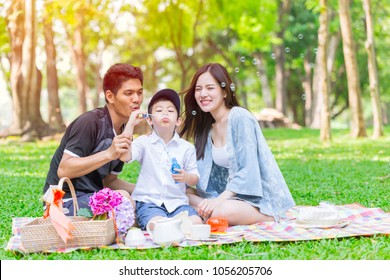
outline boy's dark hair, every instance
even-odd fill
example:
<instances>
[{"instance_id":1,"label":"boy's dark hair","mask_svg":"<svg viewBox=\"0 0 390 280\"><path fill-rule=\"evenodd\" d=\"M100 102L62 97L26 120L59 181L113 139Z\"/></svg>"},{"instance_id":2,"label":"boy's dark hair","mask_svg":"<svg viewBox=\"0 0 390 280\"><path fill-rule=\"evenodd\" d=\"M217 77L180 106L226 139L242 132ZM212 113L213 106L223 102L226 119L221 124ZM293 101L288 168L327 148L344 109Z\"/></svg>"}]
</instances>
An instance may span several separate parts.
<instances>
[{"instance_id":1,"label":"boy's dark hair","mask_svg":"<svg viewBox=\"0 0 390 280\"><path fill-rule=\"evenodd\" d=\"M124 63L117 63L109 68L104 76L103 81L103 88L104 94L108 89L116 96L117 92L121 87L122 83L130 79L139 79L143 86L143 73L141 68ZM107 103L107 98L106 101Z\"/></svg>"}]
</instances>

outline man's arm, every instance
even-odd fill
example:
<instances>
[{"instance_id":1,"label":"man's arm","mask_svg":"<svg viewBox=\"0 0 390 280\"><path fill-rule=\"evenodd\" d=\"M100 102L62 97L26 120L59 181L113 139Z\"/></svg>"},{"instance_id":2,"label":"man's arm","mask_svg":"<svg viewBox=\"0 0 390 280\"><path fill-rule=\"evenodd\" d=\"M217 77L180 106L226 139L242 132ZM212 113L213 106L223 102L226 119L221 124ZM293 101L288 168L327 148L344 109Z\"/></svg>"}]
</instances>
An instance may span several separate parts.
<instances>
[{"instance_id":1,"label":"man's arm","mask_svg":"<svg viewBox=\"0 0 390 280\"><path fill-rule=\"evenodd\" d=\"M115 137L110 147L106 150L89 156L83 157L75 157L65 153L64 154L59 165L57 173L60 178L67 177L71 179L83 176L99 168L105 164L111 161L118 159L121 154L127 152L129 149L131 142L130 138L123 134L122 134Z\"/></svg>"}]
</instances>

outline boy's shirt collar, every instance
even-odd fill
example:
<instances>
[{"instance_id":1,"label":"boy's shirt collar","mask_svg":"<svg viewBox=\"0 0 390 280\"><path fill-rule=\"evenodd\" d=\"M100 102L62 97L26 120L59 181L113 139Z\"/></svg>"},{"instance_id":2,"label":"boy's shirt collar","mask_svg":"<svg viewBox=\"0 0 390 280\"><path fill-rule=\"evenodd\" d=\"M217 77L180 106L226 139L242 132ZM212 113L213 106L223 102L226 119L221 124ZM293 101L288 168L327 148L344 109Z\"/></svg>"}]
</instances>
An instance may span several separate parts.
<instances>
[{"instance_id":1,"label":"boy's shirt collar","mask_svg":"<svg viewBox=\"0 0 390 280\"><path fill-rule=\"evenodd\" d=\"M159 140L163 141L161 137L157 135L157 134L153 129L151 136L150 135L151 139L151 143L155 143L159 141ZM176 131L175 131L173 136L169 142L168 143L168 144L172 142L173 141L177 143L179 141L180 137L177 133Z\"/></svg>"}]
</instances>

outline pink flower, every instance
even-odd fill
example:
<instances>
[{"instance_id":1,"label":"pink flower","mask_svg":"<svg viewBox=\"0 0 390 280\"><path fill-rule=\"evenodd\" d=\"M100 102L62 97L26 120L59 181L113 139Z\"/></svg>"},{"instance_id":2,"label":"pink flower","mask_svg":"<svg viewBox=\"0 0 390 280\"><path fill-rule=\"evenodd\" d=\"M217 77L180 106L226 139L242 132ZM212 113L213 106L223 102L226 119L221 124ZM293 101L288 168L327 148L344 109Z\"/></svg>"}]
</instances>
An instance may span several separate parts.
<instances>
[{"instance_id":1,"label":"pink flower","mask_svg":"<svg viewBox=\"0 0 390 280\"><path fill-rule=\"evenodd\" d=\"M96 192L91 196L89 200L89 204L94 215L101 215L109 212L117 206L121 204L122 200L122 195L119 193L110 189L105 187L101 190L97 192Z\"/></svg>"}]
</instances>

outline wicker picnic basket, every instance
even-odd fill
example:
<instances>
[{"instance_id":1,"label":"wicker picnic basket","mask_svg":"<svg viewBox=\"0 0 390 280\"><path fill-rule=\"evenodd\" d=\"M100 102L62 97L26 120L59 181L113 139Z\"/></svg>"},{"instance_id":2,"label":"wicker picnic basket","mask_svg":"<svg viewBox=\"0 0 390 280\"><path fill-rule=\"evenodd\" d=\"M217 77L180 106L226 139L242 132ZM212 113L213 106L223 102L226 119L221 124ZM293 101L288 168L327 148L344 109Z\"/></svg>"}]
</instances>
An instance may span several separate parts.
<instances>
[{"instance_id":1,"label":"wicker picnic basket","mask_svg":"<svg viewBox=\"0 0 390 280\"><path fill-rule=\"evenodd\" d=\"M21 228L21 238L22 244L26 252L30 253L44 251L55 251L68 248L81 247L96 247L108 245L114 243L116 236L115 222L112 218L104 220L94 220L84 217L74 216L70 218L75 229L71 231L73 238L66 243L61 239L51 222L50 217L46 218L37 218L32 221ZM71 192L74 205L74 214L79 209L73 184L69 178L61 178L58 186L61 190L64 182L67 183Z\"/></svg>"}]
</instances>

